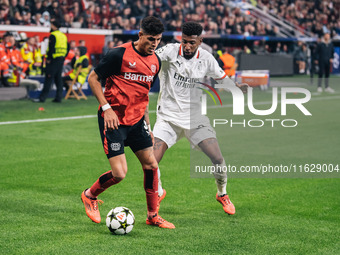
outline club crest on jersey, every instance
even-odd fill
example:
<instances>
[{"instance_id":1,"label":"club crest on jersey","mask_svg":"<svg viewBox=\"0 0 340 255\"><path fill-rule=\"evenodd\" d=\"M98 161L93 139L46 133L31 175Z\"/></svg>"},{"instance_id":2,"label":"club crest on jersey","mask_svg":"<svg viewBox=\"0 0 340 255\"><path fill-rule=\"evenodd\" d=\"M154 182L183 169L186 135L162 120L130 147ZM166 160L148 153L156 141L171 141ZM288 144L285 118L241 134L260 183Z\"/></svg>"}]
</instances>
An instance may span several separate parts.
<instances>
[{"instance_id":1,"label":"club crest on jersey","mask_svg":"<svg viewBox=\"0 0 340 255\"><path fill-rule=\"evenodd\" d=\"M129 68L133 68L132 69L136 68L136 62L131 63L130 61L129 63Z\"/></svg>"},{"instance_id":2,"label":"club crest on jersey","mask_svg":"<svg viewBox=\"0 0 340 255\"><path fill-rule=\"evenodd\" d=\"M203 62L199 61L197 68L199 71L202 71L202 63Z\"/></svg>"},{"instance_id":3,"label":"club crest on jersey","mask_svg":"<svg viewBox=\"0 0 340 255\"><path fill-rule=\"evenodd\" d=\"M151 70L154 74L156 71L156 65L152 64L151 66Z\"/></svg>"}]
</instances>

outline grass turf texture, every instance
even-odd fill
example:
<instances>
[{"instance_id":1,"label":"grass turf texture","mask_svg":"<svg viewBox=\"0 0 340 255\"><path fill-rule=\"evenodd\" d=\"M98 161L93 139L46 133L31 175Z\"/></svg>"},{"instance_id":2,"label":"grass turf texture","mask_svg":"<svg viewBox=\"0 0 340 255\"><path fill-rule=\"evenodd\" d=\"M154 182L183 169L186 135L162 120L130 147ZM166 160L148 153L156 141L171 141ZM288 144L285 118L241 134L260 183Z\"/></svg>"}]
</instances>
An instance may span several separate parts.
<instances>
[{"instance_id":1,"label":"grass turf texture","mask_svg":"<svg viewBox=\"0 0 340 255\"><path fill-rule=\"evenodd\" d=\"M145 225L146 211L145 194L143 188L143 172L137 160L130 150L126 149L129 170L125 180L103 193L100 197L105 202L100 208L103 223L94 225L87 217L80 199L80 193L94 182L100 174L109 169L109 165L101 145L96 118L7 125L0 125L0 147L1 151L0 172L0 221L1 225L0 254L146 254L336 254L340 249L338 238L340 209L339 198L339 179L323 179L237 178L229 180L228 191L236 207L236 214L230 217L224 213L220 204L215 201L215 185L213 179L201 178L190 178L189 165L190 154L188 141L182 140L166 153L160 165L163 183L168 193L161 206L160 215L177 225L175 230L165 230ZM221 146L227 160L246 165L263 162L282 164L286 162L318 163L322 161L337 163L339 154L339 99L312 100L321 97L339 97L339 94L330 94L315 95L306 106L314 116L300 118L300 113L292 111L292 118L299 117L299 126L286 131L281 128L228 128L220 138ZM91 96L88 101L67 100L60 104L47 103L39 105L26 101L0 102L0 121L35 119L96 114L97 101ZM125 206L131 209L137 219L133 231L125 236L113 236L106 227L104 220L110 209L117 206ZM256 91L257 100L270 101L272 94ZM156 95L151 95L151 109L155 109ZM37 111L40 106L46 109L42 112ZM226 100L230 97L224 94L222 100ZM150 117L154 124L155 113ZM340 87L333 86L338 92Z\"/></svg>"}]
</instances>

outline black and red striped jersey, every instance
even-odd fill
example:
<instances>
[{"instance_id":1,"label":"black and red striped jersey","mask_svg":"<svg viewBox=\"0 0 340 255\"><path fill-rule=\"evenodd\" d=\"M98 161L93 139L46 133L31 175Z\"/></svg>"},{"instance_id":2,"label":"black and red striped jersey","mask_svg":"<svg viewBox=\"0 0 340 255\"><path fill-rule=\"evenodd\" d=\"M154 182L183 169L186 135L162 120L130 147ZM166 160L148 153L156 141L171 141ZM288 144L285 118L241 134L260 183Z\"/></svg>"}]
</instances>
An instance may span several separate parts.
<instances>
[{"instance_id":1,"label":"black and red striped jersey","mask_svg":"<svg viewBox=\"0 0 340 255\"><path fill-rule=\"evenodd\" d=\"M106 81L104 95L110 105L117 115L119 119L120 124L131 126L138 122L143 116L149 101L148 93L159 72L161 64L160 60L156 54L148 55L144 55L137 51L133 42L130 42L114 48L107 53L94 70L100 79Z\"/></svg>"}]
</instances>

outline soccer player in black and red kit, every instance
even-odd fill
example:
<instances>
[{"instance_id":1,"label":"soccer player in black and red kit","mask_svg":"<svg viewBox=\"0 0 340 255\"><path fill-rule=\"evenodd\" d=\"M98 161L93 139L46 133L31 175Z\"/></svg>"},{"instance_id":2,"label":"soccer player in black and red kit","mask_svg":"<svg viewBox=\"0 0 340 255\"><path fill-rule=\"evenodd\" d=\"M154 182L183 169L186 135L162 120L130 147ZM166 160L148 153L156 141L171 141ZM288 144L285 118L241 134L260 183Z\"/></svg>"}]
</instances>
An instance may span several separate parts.
<instances>
[{"instance_id":1,"label":"soccer player in black and red kit","mask_svg":"<svg viewBox=\"0 0 340 255\"><path fill-rule=\"evenodd\" d=\"M111 186L117 184L125 178L127 171L127 164L123 146L129 146L140 161L144 172L144 188L146 193L147 207L147 225L154 225L164 228L176 228L173 224L162 219L157 213L158 197L158 180L157 171L158 165L153 153L151 132L148 127L149 121L147 111L149 91L159 72L161 63L158 57L154 53L161 39L164 28L160 20L150 15L141 21L141 29L138 34L138 41L126 43L109 51L94 70L89 74L89 84L100 105L98 112L98 122L104 149L112 169L101 175L97 181L88 189L84 190L81 196L88 217L96 223L100 223L101 219L97 204L102 201L97 199L98 195ZM101 87L101 81L105 81L105 89L104 94Z\"/></svg>"}]
</instances>

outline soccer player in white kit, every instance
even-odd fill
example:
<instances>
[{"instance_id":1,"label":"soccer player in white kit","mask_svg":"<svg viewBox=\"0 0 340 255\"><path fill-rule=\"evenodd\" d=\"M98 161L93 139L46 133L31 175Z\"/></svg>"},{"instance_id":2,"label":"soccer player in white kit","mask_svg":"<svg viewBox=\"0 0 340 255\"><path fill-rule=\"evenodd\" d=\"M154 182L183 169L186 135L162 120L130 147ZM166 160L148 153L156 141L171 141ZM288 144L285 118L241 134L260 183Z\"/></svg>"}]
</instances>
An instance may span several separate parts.
<instances>
[{"instance_id":1,"label":"soccer player in white kit","mask_svg":"<svg viewBox=\"0 0 340 255\"><path fill-rule=\"evenodd\" d=\"M156 53L162 61L162 67L159 74L160 82L160 93L157 108L157 119L153 130L154 140L154 152L157 162L160 162L166 150L175 144L180 138L185 137L194 145L199 147L210 159L213 165L222 167L226 165L218 143L214 129L210 125L209 119L205 116L193 119L190 112L193 108L200 109L200 100L201 90L196 88L199 81L203 81L203 77L210 77L223 83L231 80L220 67L218 63L212 55L207 51L199 47L202 42L201 34L203 29L201 25L195 22L185 22L182 27L182 39L181 43L171 43L157 50ZM235 208L233 204L230 200L226 190L227 182L227 172L215 172L214 175L217 188L216 200L222 204L225 213L231 214L235 214ZM159 180L158 194L160 203L166 195L166 191L162 187L160 179L160 172L158 168ZM243 90L246 85L236 85Z\"/></svg>"}]
</instances>

